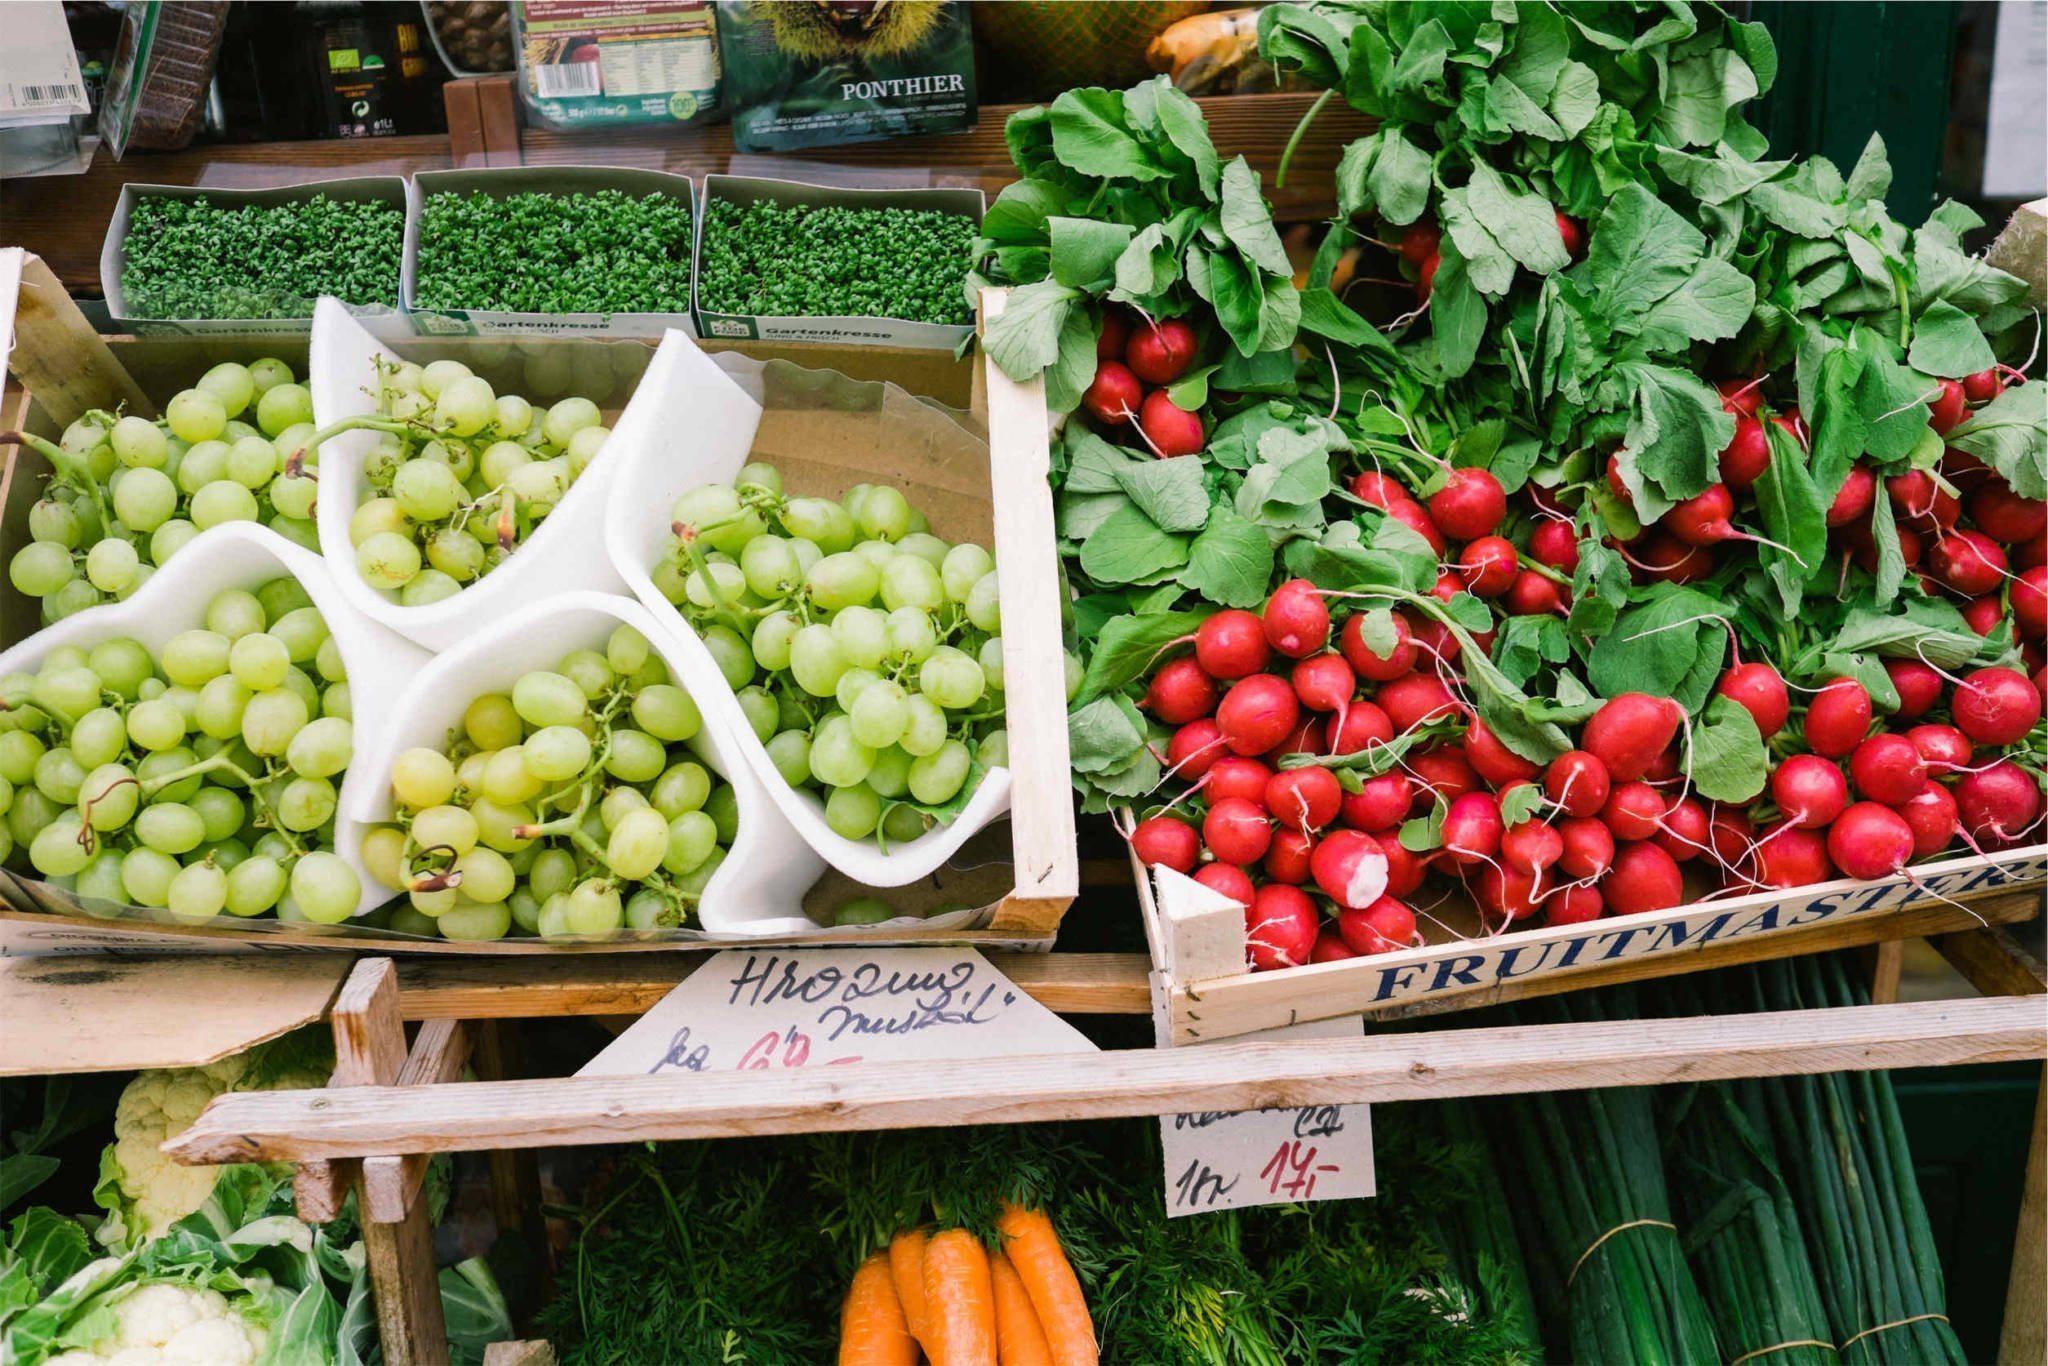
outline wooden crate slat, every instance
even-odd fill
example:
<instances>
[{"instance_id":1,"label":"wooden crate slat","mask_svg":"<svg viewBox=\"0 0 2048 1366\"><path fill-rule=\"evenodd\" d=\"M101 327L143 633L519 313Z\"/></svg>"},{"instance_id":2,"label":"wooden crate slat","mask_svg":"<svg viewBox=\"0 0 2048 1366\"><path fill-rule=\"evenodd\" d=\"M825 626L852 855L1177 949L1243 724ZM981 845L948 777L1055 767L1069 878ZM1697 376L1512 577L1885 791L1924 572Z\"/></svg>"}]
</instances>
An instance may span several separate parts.
<instances>
[{"instance_id":1,"label":"wooden crate slat","mask_svg":"<svg viewBox=\"0 0 2048 1366\"><path fill-rule=\"evenodd\" d=\"M2036 995L2048 993L2048 977L2041 962L1999 924L1988 927L1962 930L1933 937L1932 944L1978 991L1986 995Z\"/></svg>"},{"instance_id":2,"label":"wooden crate slat","mask_svg":"<svg viewBox=\"0 0 2048 1366\"><path fill-rule=\"evenodd\" d=\"M462 1022L442 1019L423 1022L395 1084L401 1087L427 1087L455 1081L460 1077L470 1055L470 1028ZM365 1157L362 1164L362 1188L367 1219L384 1223L397 1223L405 1218L423 1186L428 1158L425 1154Z\"/></svg>"},{"instance_id":3,"label":"wooden crate slat","mask_svg":"<svg viewBox=\"0 0 2048 1366\"><path fill-rule=\"evenodd\" d=\"M1495 1028L1298 1043L1229 1043L1184 1050L1137 1050L1053 1057L858 1065L797 1071L451 1084L431 1096L389 1087L316 1093L240 1093L217 1098L193 1126L164 1146L178 1162L226 1162L807 1132L1139 1116L1179 1112L1411 1100L1755 1076L2041 1058L2048 1050L2037 1004L2029 1000L1995 999L1690 1018Z\"/></svg>"}]
</instances>

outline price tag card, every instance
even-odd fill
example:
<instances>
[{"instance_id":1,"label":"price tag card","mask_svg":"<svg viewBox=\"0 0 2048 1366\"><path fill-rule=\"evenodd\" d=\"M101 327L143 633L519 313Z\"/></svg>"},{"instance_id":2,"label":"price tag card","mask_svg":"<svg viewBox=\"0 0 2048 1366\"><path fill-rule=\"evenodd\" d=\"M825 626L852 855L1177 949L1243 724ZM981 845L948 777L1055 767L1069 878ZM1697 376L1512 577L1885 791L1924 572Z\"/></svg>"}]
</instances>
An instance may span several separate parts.
<instances>
[{"instance_id":1,"label":"price tag card","mask_svg":"<svg viewBox=\"0 0 2048 1366\"><path fill-rule=\"evenodd\" d=\"M1006 978L973 949L936 947L856 949L735 949L714 955L579 1071L578 1075L640 1075L817 1066L872 1061L981 1057L1096 1051L1093 1043Z\"/></svg>"},{"instance_id":2,"label":"price tag card","mask_svg":"<svg viewBox=\"0 0 2048 1366\"><path fill-rule=\"evenodd\" d=\"M1369 1105L1340 1105L1186 1114L1160 1117L1166 1196L1169 1218L1242 1207L1374 1196L1376 1190ZM1362 1022L1357 1018L1310 1022L1248 1036L1259 1040L1350 1037L1362 1033Z\"/></svg>"}]
</instances>

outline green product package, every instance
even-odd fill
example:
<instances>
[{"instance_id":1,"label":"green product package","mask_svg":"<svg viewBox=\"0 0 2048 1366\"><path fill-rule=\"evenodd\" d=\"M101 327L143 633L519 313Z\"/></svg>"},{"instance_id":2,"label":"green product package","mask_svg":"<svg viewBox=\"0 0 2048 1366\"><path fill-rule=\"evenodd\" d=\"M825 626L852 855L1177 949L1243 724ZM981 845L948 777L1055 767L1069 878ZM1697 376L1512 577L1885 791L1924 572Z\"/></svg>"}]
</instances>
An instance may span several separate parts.
<instances>
[{"instance_id":1,"label":"green product package","mask_svg":"<svg viewBox=\"0 0 2048 1366\"><path fill-rule=\"evenodd\" d=\"M703 0L514 0L511 10L520 97L532 122L559 130L697 121L719 108L720 94L718 41L711 4Z\"/></svg>"},{"instance_id":2,"label":"green product package","mask_svg":"<svg viewBox=\"0 0 2048 1366\"><path fill-rule=\"evenodd\" d=\"M968 5L958 0L884 0L871 4L834 3L830 0L719 0L718 29L735 145L745 152L779 151L962 129L973 125L976 109L974 58Z\"/></svg>"}]
</instances>

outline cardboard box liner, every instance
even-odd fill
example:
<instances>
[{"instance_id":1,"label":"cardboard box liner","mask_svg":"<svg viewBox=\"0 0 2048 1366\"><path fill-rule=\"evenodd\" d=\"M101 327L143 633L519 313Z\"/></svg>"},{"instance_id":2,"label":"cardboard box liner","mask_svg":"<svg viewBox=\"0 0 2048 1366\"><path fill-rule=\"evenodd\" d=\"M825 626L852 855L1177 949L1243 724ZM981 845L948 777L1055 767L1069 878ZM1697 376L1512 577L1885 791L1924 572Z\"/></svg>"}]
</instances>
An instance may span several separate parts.
<instances>
[{"instance_id":1,"label":"cardboard box liner","mask_svg":"<svg viewBox=\"0 0 2048 1366\"><path fill-rule=\"evenodd\" d=\"M692 214L692 290L695 282L694 246L701 219L695 186L690 177L651 170L594 166L530 166L487 169L420 172L405 185L408 205L400 297L414 333L425 336L504 333L656 338L671 328L698 336L693 312L544 313L445 308L421 309L416 305L421 222L425 199L434 195L479 193L498 198L533 192L557 195L615 190L636 198L659 193L685 202Z\"/></svg>"},{"instance_id":2,"label":"cardboard box liner","mask_svg":"<svg viewBox=\"0 0 2048 1366\"><path fill-rule=\"evenodd\" d=\"M712 339L747 339L889 346L953 351L974 331L972 323L956 325L856 316L759 316L706 310L700 286L707 214L699 212L696 231L697 244L692 283L693 303L703 336ZM975 189L864 189L828 186L778 179L711 174L705 177L703 205L716 198L744 206L765 200L783 207L796 206L936 210L969 218L978 226L985 209L985 194Z\"/></svg>"},{"instance_id":3,"label":"cardboard box liner","mask_svg":"<svg viewBox=\"0 0 2048 1366\"><path fill-rule=\"evenodd\" d=\"M387 204L402 213L408 213L407 182L400 176L368 176L306 182L263 189L227 189L211 187L130 183L123 186L106 235L100 260L100 282L114 330L141 335L304 336L310 332L314 300L307 300L305 318L258 319L158 319L137 317L130 312L121 282L127 241L137 201L145 197L204 199L220 207L269 206L303 201L319 195L346 202L373 201ZM398 306L342 302L376 336L401 339L413 332Z\"/></svg>"}]
</instances>

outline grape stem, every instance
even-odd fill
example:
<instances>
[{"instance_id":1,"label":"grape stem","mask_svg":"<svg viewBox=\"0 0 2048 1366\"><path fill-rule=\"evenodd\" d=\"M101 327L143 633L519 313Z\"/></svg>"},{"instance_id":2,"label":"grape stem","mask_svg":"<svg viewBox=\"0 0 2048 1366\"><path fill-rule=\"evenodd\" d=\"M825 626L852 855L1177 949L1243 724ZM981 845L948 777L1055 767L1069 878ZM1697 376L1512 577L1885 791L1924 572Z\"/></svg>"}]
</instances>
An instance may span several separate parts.
<instances>
[{"instance_id":1,"label":"grape stem","mask_svg":"<svg viewBox=\"0 0 2048 1366\"><path fill-rule=\"evenodd\" d=\"M71 486L91 499L102 530L112 524L98 481L87 466L59 445L26 431L0 431L0 445L25 445L43 455L53 466L56 479Z\"/></svg>"}]
</instances>

